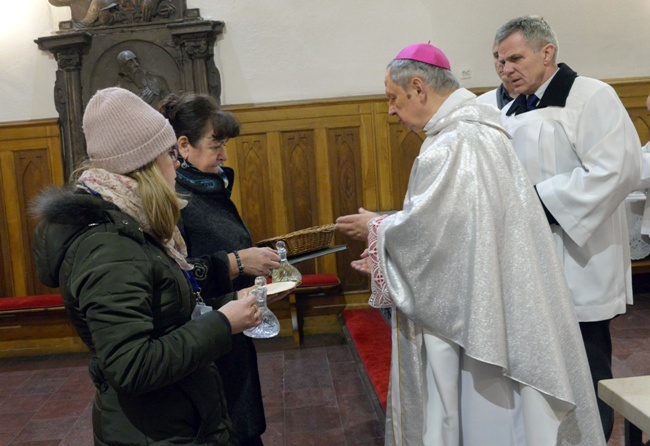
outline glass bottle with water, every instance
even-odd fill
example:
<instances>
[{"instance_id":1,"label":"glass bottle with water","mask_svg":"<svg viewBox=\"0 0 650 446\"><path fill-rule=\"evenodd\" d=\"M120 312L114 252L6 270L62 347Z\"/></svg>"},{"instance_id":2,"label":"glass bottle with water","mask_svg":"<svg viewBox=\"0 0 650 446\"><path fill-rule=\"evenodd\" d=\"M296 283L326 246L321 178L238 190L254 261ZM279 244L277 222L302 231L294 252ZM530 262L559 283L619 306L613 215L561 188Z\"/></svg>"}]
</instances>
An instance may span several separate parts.
<instances>
[{"instance_id":1,"label":"glass bottle with water","mask_svg":"<svg viewBox=\"0 0 650 446\"><path fill-rule=\"evenodd\" d=\"M280 330L280 324L277 318L271 310L267 306L267 298L266 279L261 276L255 278L255 282L256 287L251 292L256 296L256 304L260 312L261 323L255 327L244 330L244 334L252 338L270 338L279 334Z\"/></svg>"},{"instance_id":2,"label":"glass bottle with water","mask_svg":"<svg viewBox=\"0 0 650 446\"><path fill-rule=\"evenodd\" d=\"M276 269L272 271L272 282L287 282L292 281L299 285L302 281L302 276L298 269L289 263L287 259L287 253L286 246L284 241L277 241L276 246L277 252L280 258L280 266Z\"/></svg>"}]
</instances>

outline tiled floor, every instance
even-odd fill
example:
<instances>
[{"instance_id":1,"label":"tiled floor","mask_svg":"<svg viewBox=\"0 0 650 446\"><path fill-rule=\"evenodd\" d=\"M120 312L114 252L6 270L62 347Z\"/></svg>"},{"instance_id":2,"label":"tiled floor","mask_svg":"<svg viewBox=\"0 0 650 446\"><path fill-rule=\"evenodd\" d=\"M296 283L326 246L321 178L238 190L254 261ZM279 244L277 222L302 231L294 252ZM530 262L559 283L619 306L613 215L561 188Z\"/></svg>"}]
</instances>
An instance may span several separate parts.
<instances>
[{"instance_id":1,"label":"tiled floor","mask_svg":"<svg viewBox=\"0 0 650 446\"><path fill-rule=\"evenodd\" d=\"M306 337L303 346L298 349L293 347L292 338L265 340L257 344L267 421L267 430L263 437L266 446L299 445L326 445L330 446L359 445L383 445L383 413L376 414L376 397L370 397L355 363L352 351L342 334ZM92 445L91 404L94 390L86 371L87 353L28 358L0 358L0 445L43 446L69 446Z\"/></svg>"},{"instance_id":2,"label":"tiled floor","mask_svg":"<svg viewBox=\"0 0 650 446\"><path fill-rule=\"evenodd\" d=\"M344 334L328 336L306 336L303 348L293 348L290 337L258 342L258 350L268 427L263 439L266 446L311 445L337 446L352 445L383 445L383 413L377 411L377 398L366 390L366 378L357 370L353 350L346 343ZM45 446L80 446L93 444L90 424L91 402L94 389L86 373L87 354L76 354L29 358L14 358L0 359L0 445ZM636 295L636 304L612 323L614 346L614 374L618 377L650 374L650 294ZM617 418L614 435L608 446L623 446L623 426L621 418Z\"/></svg>"},{"instance_id":3,"label":"tiled floor","mask_svg":"<svg viewBox=\"0 0 650 446\"><path fill-rule=\"evenodd\" d=\"M628 308L628 312L612 321L611 328L613 348L613 373L615 378L631 376L650 375L650 282L641 284L635 283L635 290L640 289L646 294L636 293L635 298L635 304ZM622 418L617 414L613 435L607 446L624 446L624 428ZM648 441L648 437L644 435L644 441Z\"/></svg>"}]
</instances>

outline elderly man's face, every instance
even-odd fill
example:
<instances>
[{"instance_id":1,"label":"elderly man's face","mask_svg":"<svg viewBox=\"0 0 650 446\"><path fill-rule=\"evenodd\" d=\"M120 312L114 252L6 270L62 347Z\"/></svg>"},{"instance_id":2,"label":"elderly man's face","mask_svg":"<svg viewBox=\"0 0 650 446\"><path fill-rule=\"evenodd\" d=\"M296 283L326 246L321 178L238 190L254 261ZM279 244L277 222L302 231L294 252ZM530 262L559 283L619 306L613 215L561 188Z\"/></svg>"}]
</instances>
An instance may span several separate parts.
<instances>
[{"instance_id":1,"label":"elderly man's face","mask_svg":"<svg viewBox=\"0 0 650 446\"><path fill-rule=\"evenodd\" d=\"M414 91L409 93L391 80L389 70L386 71L385 81L386 95L388 98L388 111L389 115L398 117L399 121L407 130L419 132L423 127L420 123L418 110L420 105L417 99L417 95Z\"/></svg>"},{"instance_id":2,"label":"elderly man's face","mask_svg":"<svg viewBox=\"0 0 650 446\"><path fill-rule=\"evenodd\" d=\"M499 61L503 66L503 73L512 84L517 93L528 95L534 93L555 71L554 55L555 49L553 45L549 43L545 45L539 50L536 51L535 48L528 44L523 34L518 30L499 43L498 48Z\"/></svg>"}]
</instances>

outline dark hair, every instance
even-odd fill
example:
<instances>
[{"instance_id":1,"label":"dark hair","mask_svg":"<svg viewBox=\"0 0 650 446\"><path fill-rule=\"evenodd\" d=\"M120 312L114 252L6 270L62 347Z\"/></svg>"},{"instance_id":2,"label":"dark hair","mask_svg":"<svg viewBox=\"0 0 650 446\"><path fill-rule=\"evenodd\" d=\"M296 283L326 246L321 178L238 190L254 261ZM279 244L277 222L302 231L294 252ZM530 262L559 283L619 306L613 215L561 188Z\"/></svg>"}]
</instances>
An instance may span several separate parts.
<instances>
[{"instance_id":1,"label":"dark hair","mask_svg":"<svg viewBox=\"0 0 650 446\"><path fill-rule=\"evenodd\" d=\"M191 144L195 146L204 134L207 125L211 125L213 133L213 138L218 141L233 138L239 135L240 131L239 123L233 114L219 109L219 106L212 96L204 94L185 93L180 96L172 93L167 96L159 103L158 110L168 119L174 130L177 137L186 136Z\"/></svg>"}]
</instances>

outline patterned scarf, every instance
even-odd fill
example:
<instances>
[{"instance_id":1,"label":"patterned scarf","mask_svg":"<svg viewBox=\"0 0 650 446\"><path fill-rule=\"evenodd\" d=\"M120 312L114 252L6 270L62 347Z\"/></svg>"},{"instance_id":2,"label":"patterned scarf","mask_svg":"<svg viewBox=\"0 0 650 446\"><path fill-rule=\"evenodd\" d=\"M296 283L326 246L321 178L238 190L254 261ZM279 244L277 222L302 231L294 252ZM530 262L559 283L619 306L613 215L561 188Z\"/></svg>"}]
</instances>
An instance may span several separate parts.
<instances>
[{"instance_id":1,"label":"patterned scarf","mask_svg":"<svg viewBox=\"0 0 650 446\"><path fill-rule=\"evenodd\" d=\"M117 206L120 210L136 220L145 232L152 235L151 226L144 211L138 188L138 183L133 179L125 175L115 174L99 168L93 168L85 171L79 178L77 187L99 196ZM187 253L186 244L177 226L175 227L171 238L165 241L161 241L169 256L184 270L190 270L194 267L186 261ZM187 204L186 200L178 199L179 207L184 208Z\"/></svg>"}]
</instances>

